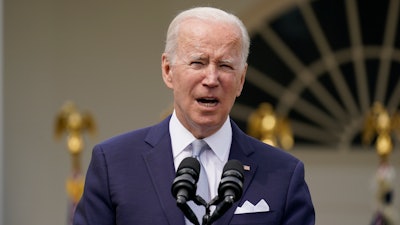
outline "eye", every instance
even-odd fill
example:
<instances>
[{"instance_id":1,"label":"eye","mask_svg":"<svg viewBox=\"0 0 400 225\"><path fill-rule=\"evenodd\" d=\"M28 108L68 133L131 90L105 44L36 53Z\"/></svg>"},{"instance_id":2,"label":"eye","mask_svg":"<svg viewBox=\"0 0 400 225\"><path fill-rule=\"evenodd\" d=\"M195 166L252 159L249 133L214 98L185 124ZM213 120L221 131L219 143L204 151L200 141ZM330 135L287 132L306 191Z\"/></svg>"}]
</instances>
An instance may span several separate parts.
<instances>
[{"instance_id":1,"label":"eye","mask_svg":"<svg viewBox=\"0 0 400 225\"><path fill-rule=\"evenodd\" d=\"M221 64L220 67L224 69L234 70L232 69L235 69L229 64Z\"/></svg>"},{"instance_id":2,"label":"eye","mask_svg":"<svg viewBox=\"0 0 400 225\"><path fill-rule=\"evenodd\" d=\"M200 68L204 66L205 64L201 61L192 61L191 63L190 61L190 66L196 69L196 68Z\"/></svg>"}]
</instances>

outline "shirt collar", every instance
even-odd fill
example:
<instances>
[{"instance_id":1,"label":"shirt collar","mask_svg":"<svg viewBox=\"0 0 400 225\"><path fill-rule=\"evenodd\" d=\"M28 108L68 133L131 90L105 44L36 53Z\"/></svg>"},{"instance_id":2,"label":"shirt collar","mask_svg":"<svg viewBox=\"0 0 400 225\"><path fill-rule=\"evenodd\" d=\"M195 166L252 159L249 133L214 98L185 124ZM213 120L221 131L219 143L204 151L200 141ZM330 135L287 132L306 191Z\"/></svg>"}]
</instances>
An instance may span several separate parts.
<instances>
[{"instance_id":1,"label":"shirt collar","mask_svg":"<svg viewBox=\"0 0 400 225\"><path fill-rule=\"evenodd\" d=\"M219 159L223 162L227 161L229 154L231 144L232 140L232 130L229 115L227 119L221 128L217 132L210 136L205 138L204 139ZM182 124L178 119L174 111L170 120L169 126L171 138L172 149L174 158L182 152L189 144L195 140L195 138Z\"/></svg>"}]
</instances>

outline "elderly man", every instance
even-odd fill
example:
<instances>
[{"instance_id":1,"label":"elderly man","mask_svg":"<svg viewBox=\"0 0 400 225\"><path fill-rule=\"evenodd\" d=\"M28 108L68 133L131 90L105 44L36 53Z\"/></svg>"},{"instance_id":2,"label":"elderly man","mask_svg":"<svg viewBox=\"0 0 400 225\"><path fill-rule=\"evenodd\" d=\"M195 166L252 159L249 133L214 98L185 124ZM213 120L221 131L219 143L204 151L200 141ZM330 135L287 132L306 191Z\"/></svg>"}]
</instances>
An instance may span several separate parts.
<instances>
[{"instance_id":1,"label":"elderly man","mask_svg":"<svg viewBox=\"0 0 400 225\"><path fill-rule=\"evenodd\" d=\"M305 180L303 163L289 154L250 137L241 131L228 115L236 99L241 93L244 84L250 43L247 31L241 21L235 16L224 11L209 7L199 7L180 12L171 23L168 30L165 51L162 55L162 77L167 87L173 91L174 103L174 112L160 123L155 125L116 136L95 146L90 164L88 169L84 193L78 206L74 218L74 225L180 225L197 224L196 218L178 207L176 197L170 192L179 166L185 159L192 157L196 147L194 143L202 143L204 151L198 157L201 166L200 175L205 177L205 192L209 197L206 202L218 197L221 176L228 161L234 159L243 164L243 185L239 180L240 195L212 224L226 225L231 224L306 225L314 224L315 216L311 197ZM188 206L193 212L206 208L192 203L194 198L188 198ZM210 208L211 212L218 209Z\"/></svg>"}]
</instances>

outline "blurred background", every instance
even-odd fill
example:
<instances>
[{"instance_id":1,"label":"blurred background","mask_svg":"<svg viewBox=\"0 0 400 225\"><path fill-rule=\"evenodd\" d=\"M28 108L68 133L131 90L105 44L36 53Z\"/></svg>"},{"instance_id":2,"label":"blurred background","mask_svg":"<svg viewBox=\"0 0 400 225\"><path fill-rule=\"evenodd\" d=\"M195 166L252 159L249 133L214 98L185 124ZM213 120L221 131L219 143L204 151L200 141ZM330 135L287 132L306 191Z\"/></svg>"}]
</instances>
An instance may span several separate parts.
<instances>
[{"instance_id":1,"label":"blurred background","mask_svg":"<svg viewBox=\"0 0 400 225\"><path fill-rule=\"evenodd\" d=\"M391 173L400 169L398 113L400 104L400 0L304 0L188 1L68 0L0 0L2 44L1 48L0 103L0 225L41 225L68 224L69 200L66 191L66 180L74 164L64 135L55 139L56 118L65 102L74 101L81 111L89 111L96 124L96 135L82 131L84 145L81 160L82 171L86 170L90 159L92 147L100 141L123 132L157 123L170 108L172 95L162 82L160 63L168 24L178 12L193 6L214 6L232 12L242 19L249 31L252 41L245 87L230 115L245 131L281 147L305 162L306 176L316 210L316 224L331 225L337 224L360 225L370 224L381 201L375 197L382 192L394 215L400 213L399 202L400 181ZM386 189L380 191L376 174L382 167L383 162L391 168L390 176L382 176ZM263 119L276 122L276 127L261 127ZM371 110L376 102L382 105L381 112Z\"/></svg>"}]
</instances>

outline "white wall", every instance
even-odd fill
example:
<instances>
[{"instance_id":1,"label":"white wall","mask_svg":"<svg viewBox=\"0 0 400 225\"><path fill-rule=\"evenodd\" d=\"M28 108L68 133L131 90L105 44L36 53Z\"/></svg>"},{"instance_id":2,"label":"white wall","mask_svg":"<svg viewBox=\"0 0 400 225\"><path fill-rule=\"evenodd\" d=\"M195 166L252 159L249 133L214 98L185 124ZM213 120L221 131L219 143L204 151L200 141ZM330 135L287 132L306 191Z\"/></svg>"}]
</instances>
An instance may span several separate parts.
<instances>
[{"instance_id":1,"label":"white wall","mask_svg":"<svg viewBox=\"0 0 400 225\"><path fill-rule=\"evenodd\" d=\"M5 225L22 225L65 224L67 207L64 183L70 169L70 159L65 146L65 140L57 141L53 139L54 116L66 99L74 100L79 106L92 112L98 124L99 133L96 138L87 138L83 159L84 169L88 164L91 148L95 143L118 133L152 124L158 121L160 113L170 105L171 94L161 81L160 60L166 28L169 22L177 12L188 7L198 5L200 1L118 1L96 0L79 1L25 0L4 0L4 53L3 98L4 148L3 152L4 170L4 208L3 213ZM371 203L368 182L376 167L376 156L370 153L341 153L331 150L325 151L315 150L292 151L306 163L307 177L316 207L318 224L328 225L333 224L368 224L371 212ZM208 1L212 5L234 11L239 15L252 15L248 11L264 0L224 1ZM397 154L395 164L399 166Z\"/></svg>"}]
</instances>

